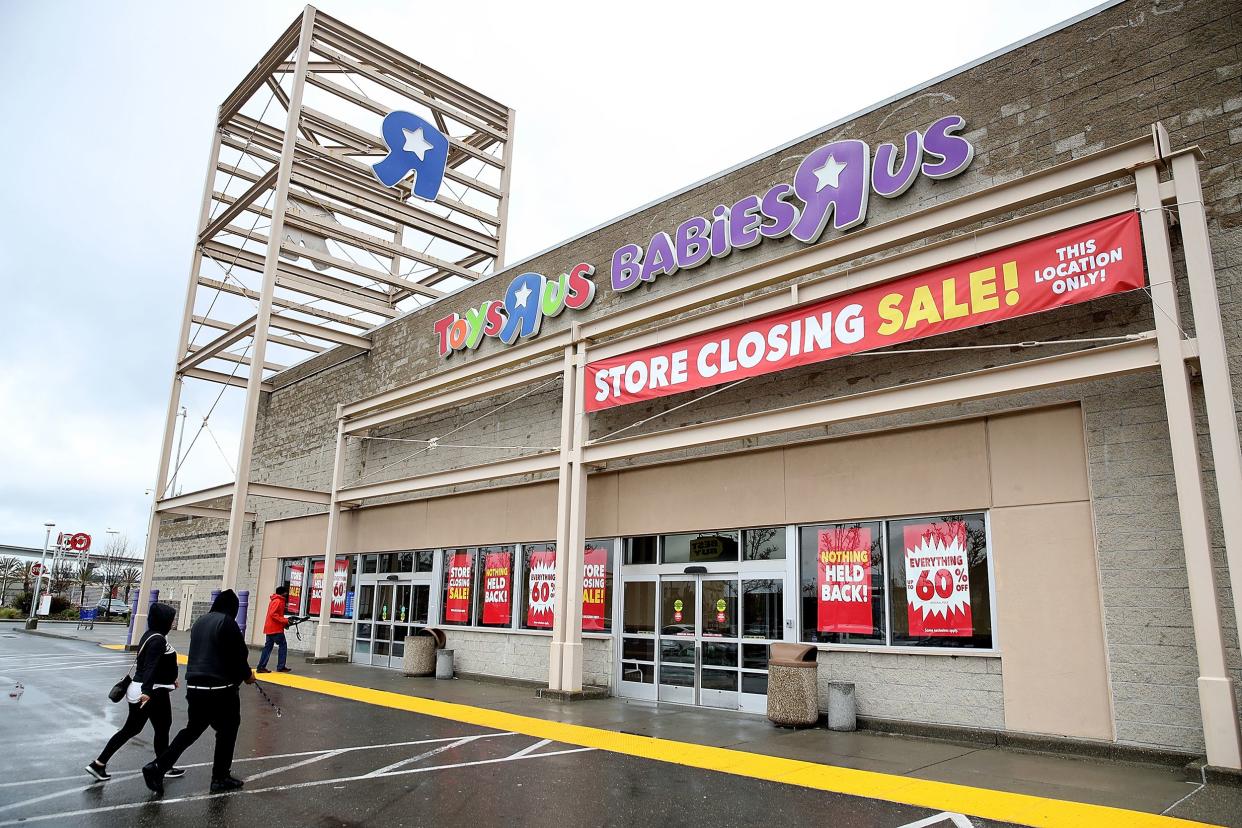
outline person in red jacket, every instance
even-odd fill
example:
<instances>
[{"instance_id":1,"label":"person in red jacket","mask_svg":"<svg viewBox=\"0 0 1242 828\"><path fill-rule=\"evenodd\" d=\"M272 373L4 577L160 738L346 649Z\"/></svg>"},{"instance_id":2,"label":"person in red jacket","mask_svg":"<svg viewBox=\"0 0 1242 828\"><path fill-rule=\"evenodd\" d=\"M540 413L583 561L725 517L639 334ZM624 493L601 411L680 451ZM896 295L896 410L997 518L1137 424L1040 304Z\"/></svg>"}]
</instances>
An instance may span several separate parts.
<instances>
[{"instance_id":1,"label":"person in red jacket","mask_svg":"<svg viewBox=\"0 0 1242 828\"><path fill-rule=\"evenodd\" d=\"M265 642L257 668L257 673L268 673L267 664L274 645L278 646L278 672L291 672L290 668L286 666L287 646L285 631L291 622L286 615L286 609L288 590L288 585L280 585L270 599L264 623Z\"/></svg>"}]
</instances>

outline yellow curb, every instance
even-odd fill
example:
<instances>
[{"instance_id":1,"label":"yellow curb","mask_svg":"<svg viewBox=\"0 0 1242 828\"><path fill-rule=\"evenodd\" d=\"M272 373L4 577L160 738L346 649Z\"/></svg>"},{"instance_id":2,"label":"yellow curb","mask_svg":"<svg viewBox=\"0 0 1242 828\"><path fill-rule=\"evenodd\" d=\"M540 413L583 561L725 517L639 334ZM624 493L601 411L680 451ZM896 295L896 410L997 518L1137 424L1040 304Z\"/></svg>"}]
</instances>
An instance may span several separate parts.
<instances>
[{"instance_id":1,"label":"yellow curb","mask_svg":"<svg viewBox=\"0 0 1242 828\"><path fill-rule=\"evenodd\" d=\"M729 749L630 734L391 692L300 675L274 673L263 675L261 681L305 691L505 731L657 761L830 792L880 800L1024 825L1075 828L1089 824L1098 828L1144 828L1148 826L1202 826L1206 824L1156 814L841 767ZM119 645L102 645L112 649L124 649ZM179 662L185 664L185 656L178 655Z\"/></svg>"}]
</instances>

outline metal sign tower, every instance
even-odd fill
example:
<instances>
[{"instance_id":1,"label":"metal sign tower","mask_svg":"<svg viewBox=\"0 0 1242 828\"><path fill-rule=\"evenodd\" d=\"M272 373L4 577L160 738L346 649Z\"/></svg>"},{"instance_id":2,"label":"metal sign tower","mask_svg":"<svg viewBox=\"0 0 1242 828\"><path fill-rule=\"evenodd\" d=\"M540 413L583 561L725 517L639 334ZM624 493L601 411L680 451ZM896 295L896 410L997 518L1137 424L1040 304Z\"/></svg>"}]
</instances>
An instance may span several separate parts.
<instances>
[{"instance_id":1,"label":"metal sign tower","mask_svg":"<svg viewBox=\"0 0 1242 828\"><path fill-rule=\"evenodd\" d=\"M222 586L234 587L249 496L329 504L330 493L272 485L251 479L251 459L259 397L272 389L271 378L293 364L335 346L368 350L373 328L503 268L514 110L308 6L220 106L213 136L170 392L146 547L136 629L142 629L163 516L187 515L228 520ZM170 455L184 382L219 384L217 403L228 386L246 389L234 482L179 495L167 489L183 458Z\"/></svg>"}]
</instances>

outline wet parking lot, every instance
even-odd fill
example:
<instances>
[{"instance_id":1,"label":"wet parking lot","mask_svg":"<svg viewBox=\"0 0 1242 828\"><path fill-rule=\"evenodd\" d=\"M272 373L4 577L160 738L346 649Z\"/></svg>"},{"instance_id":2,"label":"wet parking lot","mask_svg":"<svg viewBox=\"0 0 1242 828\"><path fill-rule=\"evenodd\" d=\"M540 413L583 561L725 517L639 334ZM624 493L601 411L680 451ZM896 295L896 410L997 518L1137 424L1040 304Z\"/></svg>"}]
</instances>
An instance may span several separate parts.
<instances>
[{"instance_id":1,"label":"wet parking lot","mask_svg":"<svg viewBox=\"0 0 1242 828\"><path fill-rule=\"evenodd\" d=\"M254 688L242 687L242 721L233 773L247 781L243 792L209 795L210 732L183 756L186 777L167 780L165 797L157 798L145 789L138 770L153 753L149 729L121 750L108 766L113 779L95 783L81 770L123 720L124 706L107 702L106 691L126 671L131 657L90 644L7 632L0 640L0 679L6 688L0 725L0 826L25 824L130 826L186 824L348 826L475 825L517 823L532 825L752 825L756 824L869 826L952 825L950 817L927 823L935 811L830 793L606 752L285 687L265 686L270 703ZM184 694L174 693L174 732L185 719ZM975 826L1003 824L972 819Z\"/></svg>"}]
</instances>

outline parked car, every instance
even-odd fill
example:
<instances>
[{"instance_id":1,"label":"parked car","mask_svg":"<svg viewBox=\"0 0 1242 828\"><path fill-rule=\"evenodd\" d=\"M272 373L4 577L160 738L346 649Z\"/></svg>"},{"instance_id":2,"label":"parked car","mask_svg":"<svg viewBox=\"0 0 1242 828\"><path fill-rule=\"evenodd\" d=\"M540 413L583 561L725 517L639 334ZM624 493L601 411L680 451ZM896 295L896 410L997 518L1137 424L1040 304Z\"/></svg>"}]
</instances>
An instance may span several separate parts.
<instances>
[{"instance_id":1,"label":"parked car","mask_svg":"<svg viewBox=\"0 0 1242 828\"><path fill-rule=\"evenodd\" d=\"M110 614L127 617L130 613L131 609L127 603L119 599L111 599L101 598L95 608L98 615Z\"/></svg>"}]
</instances>

